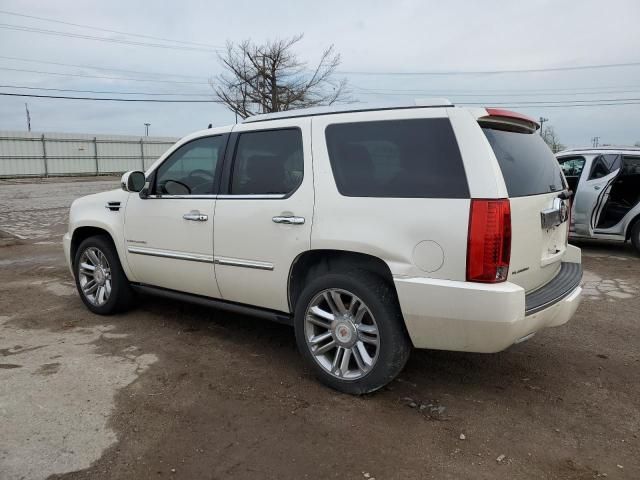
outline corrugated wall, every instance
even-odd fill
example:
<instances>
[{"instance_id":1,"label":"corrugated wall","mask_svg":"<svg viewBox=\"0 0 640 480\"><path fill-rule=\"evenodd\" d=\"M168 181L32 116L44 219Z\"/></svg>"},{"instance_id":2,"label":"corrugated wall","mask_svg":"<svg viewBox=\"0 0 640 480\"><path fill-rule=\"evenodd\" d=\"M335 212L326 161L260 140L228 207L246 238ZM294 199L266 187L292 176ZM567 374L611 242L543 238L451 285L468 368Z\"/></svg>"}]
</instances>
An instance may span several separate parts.
<instances>
[{"instance_id":1,"label":"corrugated wall","mask_svg":"<svg viewBox=\"0 0 640 480\"><path fill-rule=\"evenodd\" d=\"M179 139L168 137L145 137L50 133L36 133L0 131L0 177L42 176L119 174L129 170L143 170L147 168Z\"/></svg>"}]
</instances>

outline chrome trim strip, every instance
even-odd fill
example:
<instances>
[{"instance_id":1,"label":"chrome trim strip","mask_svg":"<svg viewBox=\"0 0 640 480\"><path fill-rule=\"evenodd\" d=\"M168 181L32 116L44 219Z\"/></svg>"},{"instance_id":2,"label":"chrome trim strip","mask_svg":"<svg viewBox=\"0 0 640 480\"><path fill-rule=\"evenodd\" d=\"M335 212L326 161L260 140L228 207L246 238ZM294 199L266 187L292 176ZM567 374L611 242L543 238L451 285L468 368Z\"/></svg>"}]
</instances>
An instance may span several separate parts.
<instances>
[{"instance_id":1,"label":"chrome trim strip","mask_svg":"<svg viewBox=\"0 0 640 480\"><path fill-rule=\"evenodd\" d=\"M210 194L204 195L149 195L145 198L152 199L216 199L218 195Z\"/></svg>"},{"instance_id":2,"label":"chrome trim strip","mask_svg":"<svg viewBox=\"0 0 640 480\"><path fill-rule=\"evenodd\" d=\"M213 263L213 256L201 254L187 253L177 252L169 250L165 250L143 247L136 247L128 246L127 249L129 253L143 255L174 259L192 261L204 263Z\"/></svg>"},{"instance_id":3,"label":"chrome trim strip","mask_svg":"<svg viewBox=\"0 0 640 480\"><path fill-rule=\"evenodd\" d=\"M285 198L288 194L253 194L241 195L225 194L221 194L216 197L219 199L280 199Z\"/></svg>"},{"instance_id":4,"label":"chrome trim strip","mask_svg":"<svg viewBox=\"0 0 640 480\"><path fill-rule=\"evenodd\" d=\"M219 265L228 266L233 266L271 271L274 270L274 265L270 263L266 262L246 260L224 257L214 257L214 263Z\"/></svg>"},{"instance_id":5,"label":"chrome trim strip","mask_svg":"<svg viewBox=\"0 0 640 480\"><path fill-rule=\"evenodd\" d=\"M208 194L206 195L149 195L144 198L153 199L281 199L285 198L288 194L259 194L237 195L222 194L218 195Z\"/></svg>"}]
</instances>

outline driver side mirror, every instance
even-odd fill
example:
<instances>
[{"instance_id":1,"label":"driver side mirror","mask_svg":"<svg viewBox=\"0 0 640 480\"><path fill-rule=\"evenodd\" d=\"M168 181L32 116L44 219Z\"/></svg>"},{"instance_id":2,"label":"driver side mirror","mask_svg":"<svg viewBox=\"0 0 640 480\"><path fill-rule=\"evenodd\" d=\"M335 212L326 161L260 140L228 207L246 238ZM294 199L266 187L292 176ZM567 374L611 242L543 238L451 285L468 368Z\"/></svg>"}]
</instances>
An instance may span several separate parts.
<instances>
[{"instance_id":1,"label":"driver side mirror","mask_svg":"<svg viewBox=\"0 0 640 480\"><path fill-rule=\"evenodd\" d=\"M140 171L130 171L123 174L121 178L121 187L124 191L129 192L141 192L145 186L145 176L144 172Z\"/></svg>"}]
</instances>

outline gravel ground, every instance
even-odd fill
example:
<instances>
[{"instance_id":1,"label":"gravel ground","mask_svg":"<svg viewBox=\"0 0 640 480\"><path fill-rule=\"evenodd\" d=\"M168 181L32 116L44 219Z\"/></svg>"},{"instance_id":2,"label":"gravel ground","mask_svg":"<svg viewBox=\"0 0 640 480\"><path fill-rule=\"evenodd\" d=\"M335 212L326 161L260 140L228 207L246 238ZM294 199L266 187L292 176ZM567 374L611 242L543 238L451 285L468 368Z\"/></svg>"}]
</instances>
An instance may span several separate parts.
<instances>
[{"instance_id":1,"label":"gravel ground","mask_svg":"<svg viewBox=\"0 0 640 480\"><path fill-rule=\"evenodd\" d=\"M437 479L640 478L640 259L628 245L582 244L585 269L585 297L574 319L565 326L546 330L526 342L494 355L415 351L400 378L378 394L355 398L321 387L300 364L291 328L251 318L153 298L140 298L137 308L124 315L103 318L87 312L77 295L60 246L69 204L74 197L118 186L115 178L90 181L59 179L44 181L0 181L0 240L21 237L0 245L0 476L1 480L57 478L122 478L231 479L258 478Z\"/></svg>"}]
</instances>

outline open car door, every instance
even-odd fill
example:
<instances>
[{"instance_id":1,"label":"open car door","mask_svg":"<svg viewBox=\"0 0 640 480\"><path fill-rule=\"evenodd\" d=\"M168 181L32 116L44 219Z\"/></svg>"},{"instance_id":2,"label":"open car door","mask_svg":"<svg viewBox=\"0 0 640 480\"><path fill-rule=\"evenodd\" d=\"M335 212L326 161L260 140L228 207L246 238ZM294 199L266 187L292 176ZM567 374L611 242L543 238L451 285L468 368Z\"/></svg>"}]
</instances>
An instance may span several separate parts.
<instances>
[{"instance_id":1,"label":"open car door","mask_svg":"<svg viewBox=\"0 0 640 480\"><path fill-rule=\"evenodd\" d=\"M592 236L609 197L613 183L621 172L622 160L621 155L614 154L598 155L592 161L588 176L579 185L575 197L573 213L575 233L581 236Z\"/></svg>"}]
</instances>

